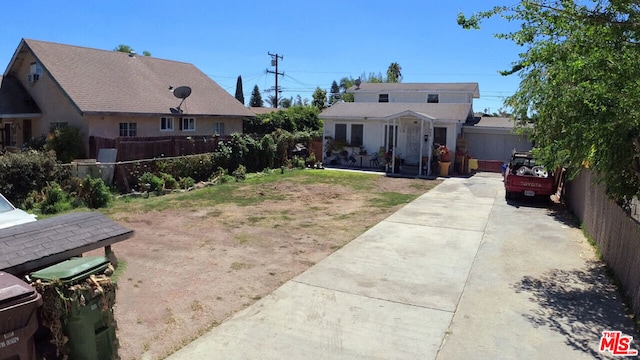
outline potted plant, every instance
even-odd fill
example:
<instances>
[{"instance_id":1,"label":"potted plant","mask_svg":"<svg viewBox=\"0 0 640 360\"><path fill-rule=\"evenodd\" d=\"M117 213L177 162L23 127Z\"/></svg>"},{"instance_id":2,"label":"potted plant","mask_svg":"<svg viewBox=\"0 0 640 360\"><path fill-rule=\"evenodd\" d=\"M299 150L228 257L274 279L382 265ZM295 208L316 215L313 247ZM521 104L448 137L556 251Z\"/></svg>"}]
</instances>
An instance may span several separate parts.
<instances>
[{"instance_id":1,"label":"potted plant","mask_svg":"<svg viewBox=\"0 0 640 360\"><path fill-rule=\"evenodd\" d=\"M443 176L448 175L451 162L450 161L450 152L446 145L441 145L437 148L437 152L439 159L440 171L440 175Z\"/></svg>"}]
</instances>

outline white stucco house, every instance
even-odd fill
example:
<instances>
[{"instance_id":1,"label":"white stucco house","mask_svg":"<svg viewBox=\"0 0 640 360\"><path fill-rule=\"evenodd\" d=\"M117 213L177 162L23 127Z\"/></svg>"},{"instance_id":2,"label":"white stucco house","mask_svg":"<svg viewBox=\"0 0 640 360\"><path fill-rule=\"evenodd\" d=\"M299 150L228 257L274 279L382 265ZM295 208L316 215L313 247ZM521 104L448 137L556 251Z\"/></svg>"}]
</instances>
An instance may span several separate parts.
<instances>
[{"instance_id":1,"label":"white stucco house","mask_svg":"<svg viewBox=\"0 0 640 360\"><path fill-rule=\"evenodd\" d=\"M369 154L379 152L380 148L393 151L392 164L398 159L404 164L415 166L418 175L431 174L431 162L424 159L433 159L433 144L444 144L450 149L453 162L457 139L461 134L463 124L474 117L472 106L473 99L479 98L479 88L477 83L363 83L346 91L354 94L354 102L339 102L324 110L320 115L324 122L324 133L325 145L336 140L346 143L351 148L364 148ZM391 173L397 167L390 165ZM323 153L327 154L329 149L324 148ZM369 165L367 160L363 163Z\"/></svg>"}]
</instances>

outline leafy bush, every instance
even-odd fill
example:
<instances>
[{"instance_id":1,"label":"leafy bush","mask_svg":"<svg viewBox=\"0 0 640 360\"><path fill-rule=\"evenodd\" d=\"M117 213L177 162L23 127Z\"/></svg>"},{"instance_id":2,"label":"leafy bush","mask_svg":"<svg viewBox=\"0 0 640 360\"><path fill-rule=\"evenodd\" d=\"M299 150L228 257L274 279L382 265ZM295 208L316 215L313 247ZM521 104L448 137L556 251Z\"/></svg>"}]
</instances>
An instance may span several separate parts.
<instances>
[{"instance_id":1,"label":"leafy bush","mask_svg":"<svg viewBox=\"0 0 640 360\"><path fill-rule=\"evenodd\" d=\"M80 199L85 203L87 207L94 209L106 207L112 199L110 191L108 187L101 178L96 178L94 179L87 175L82 184L82 190L79 195Z\"/></svg>"},{"instance_id":2,"label":"leafy bush","mask_svg":"<svg viewBox=\"0 0 640 360\"><path fill-rule=\"evenodd\" d=\"M192 177L186 176L188 177L181 177L178 182L181 189L188 189L194 186L195 185L195 181Z\"/></svg>"},{"instance_id":3,"label":"leafy bush","mask_svg":"<svg viewBox=\"0 0 640 360\"><path fill-rule=\"evenodd\" d=\"M149 172L146 172L139 178L138 183L139 187L143 190L147 190L146 188L146 184L149 184L149 190L150 192L162 190L163 186L163 180L159 177Z\"/></svg>"},{"instance_id":4,"label":"leafy bush","mask_svg":"<svg viewBox=\"0 0 640 360\"><path fill-rule=\"evenodd\" d=\"M72 206L68 196L60 186L60 185L55 182L51 182L48 186L43 189L44 196L44 200L40 204L40 209L42 214L54 214L72 209Z\"/></svg>"},{"instance_id":5,"label":"leafy bush","mask_svg":"<svg viewBox=\"0 0 640 360\"><path fill-rule=\"evenodd\" d=\"M178 188L178 183L176 179L170 174L166 173L160 173L160 175L163 181L164 187L166 189L174 189Z\"/></svg>"},{"instance_id":6,"label":"leafy bush","mask_svg":"<svg viewBox=\"0 0 640 360\"><path fill-rule=\"evenodd\" d=\"M242 165L239 165L237 169L233 172L233 176L236 180L237 181L242 181L246 179L246 167Z\"/></svg>"},{"instance_id":7,"label":"leafy bush","mask_svg":"<svg viewBox=\"0 0 640 360\"><path fill-rule=\"evenodd\" d=\"M73 126L65 126L61 128L57 128L48 136L45 149L54 151L58 160L63 163L69 163L73 160L79 158L84 158L85 150L80 130L80 128Z\"/></svg>"},{"instance_id":8,"label":"leafy bush","mask_svg":"<svg viewBox=\"0 0 640 360\"><path fill-rule=\"evenodd\" d=\"M70 169L59 167L56 161L55 154L51 152L41 152L31 150L19 153L6 153L0 156L0 192L16 205L21 207L31 192L36 191L41 191L50 182L54 181L59 183L63 183L70 179Z\"/></svg>"}]
</instances>

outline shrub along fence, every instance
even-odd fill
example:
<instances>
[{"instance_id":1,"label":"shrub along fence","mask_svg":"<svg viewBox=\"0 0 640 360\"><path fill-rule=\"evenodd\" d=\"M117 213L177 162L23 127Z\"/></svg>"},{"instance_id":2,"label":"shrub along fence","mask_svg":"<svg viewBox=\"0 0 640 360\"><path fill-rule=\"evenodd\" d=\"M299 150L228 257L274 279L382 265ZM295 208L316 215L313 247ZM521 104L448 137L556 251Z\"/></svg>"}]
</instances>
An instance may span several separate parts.
<instances>
[{"instance_id":1,"label":"shrub along fence","mask_svg":"<svg viewBox=\"0 0 640 360\"><path fill-rule=\"evenodd\" d=\"M592 184L593 174L585 169L578 177L567 184L565 191L566 203L582 223L586 231L595 241L605 262L613 272L629 300L629 304L635 316L640 316L640 225L619 206L607 197L603 186Z\"/></svg>"}]
</instances>

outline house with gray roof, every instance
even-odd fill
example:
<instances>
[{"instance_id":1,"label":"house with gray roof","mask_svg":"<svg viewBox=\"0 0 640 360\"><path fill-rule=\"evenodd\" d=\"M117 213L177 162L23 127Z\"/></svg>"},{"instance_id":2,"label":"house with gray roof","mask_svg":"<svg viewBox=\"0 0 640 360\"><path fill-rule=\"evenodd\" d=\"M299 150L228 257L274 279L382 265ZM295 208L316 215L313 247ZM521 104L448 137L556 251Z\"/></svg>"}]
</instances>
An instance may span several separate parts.
<instances>
[{"instance_id":1,"label":"house with gray roof","mask_svg":"<svg viewBox=\"0 0 640 360\"><path fill-rule=\"evenodd\" d=\"M121 138L169 136L202 136L225 135L241 131L244 118L256 116L252 112L192 64L114 51L102 50L28 39L22 39L3 74L0 90L0 148L14 147L20 148L32 138L47 134L57 127L71 125L79 127L88 149L90 137L114 139ZM174 93L176 89L185 86L191 90L189 95Z\"/></svg>"},{"instance_id":2,"label":"house with gray roof","mask_svg":"<svg viewBox=\"0 0 640 360\"><path fill-rule=\"evenodd\" d=\"M434 144L446 145L452 153L452 162L458 138L461 134L463 125L469 120L473 119L472 101L479 96L478 83L363 83L351 87L346 91L354 94L354 102L339 102L322 111L320 116L324 121L325 163L330 163L335 155L331 153L331 143L336 141L347 144L350 152L365 148L367 153L374 155L381 152L392 153L390 172L396 172L396 160L415 167L418 175L431 174L431 161L434 157ZM364 160L363 164L376 164Z\"/></svg>"}]
</instances>

